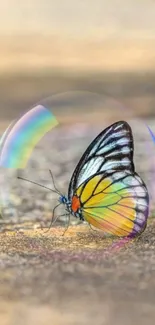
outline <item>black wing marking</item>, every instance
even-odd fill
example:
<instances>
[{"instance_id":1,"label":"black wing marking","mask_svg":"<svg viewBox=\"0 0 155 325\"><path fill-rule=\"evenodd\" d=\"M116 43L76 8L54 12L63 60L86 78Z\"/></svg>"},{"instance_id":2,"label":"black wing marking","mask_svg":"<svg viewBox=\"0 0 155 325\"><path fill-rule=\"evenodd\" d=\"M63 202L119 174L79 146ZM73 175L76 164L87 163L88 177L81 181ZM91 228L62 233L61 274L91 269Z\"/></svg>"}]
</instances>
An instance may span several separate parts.
<instances>
[{"instance_id":1,"label":"black wing marking","mask_svg":"<svg viewBox=\"0 0 155 325\"><path fill-rule=\"evenodd\" d=\"M134 172L133 153L134 149L133 142L133 137L131 128L127 122L123 121L118 121L105 129L95 138L86 150L79 162L73 173L69 186L68 193L68 197L70 201L76 189L84 182L90 177L94 175L99 172L103 172L103 174L108 171L116 171L125 170L130 172Z\"/></svg>"}]
</instances>

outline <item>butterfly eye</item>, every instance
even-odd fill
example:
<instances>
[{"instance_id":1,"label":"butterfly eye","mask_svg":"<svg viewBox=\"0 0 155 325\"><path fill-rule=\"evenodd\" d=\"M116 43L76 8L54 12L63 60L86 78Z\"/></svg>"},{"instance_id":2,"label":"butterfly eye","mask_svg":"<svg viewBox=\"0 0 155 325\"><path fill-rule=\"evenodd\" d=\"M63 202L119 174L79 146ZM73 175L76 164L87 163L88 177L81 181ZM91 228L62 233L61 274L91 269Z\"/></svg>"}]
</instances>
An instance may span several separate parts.
<instances>
[{"instance_id":1,"label":"butterfly eye","mask_svg":"<svg viewBox=\"0 0 155 325\"><path fill-rule=\"evenodd\" d=\"M60 196L59 198L59 202L63 204L67 203L67 200L65 196Z\"/></svg>"}]
</instances>

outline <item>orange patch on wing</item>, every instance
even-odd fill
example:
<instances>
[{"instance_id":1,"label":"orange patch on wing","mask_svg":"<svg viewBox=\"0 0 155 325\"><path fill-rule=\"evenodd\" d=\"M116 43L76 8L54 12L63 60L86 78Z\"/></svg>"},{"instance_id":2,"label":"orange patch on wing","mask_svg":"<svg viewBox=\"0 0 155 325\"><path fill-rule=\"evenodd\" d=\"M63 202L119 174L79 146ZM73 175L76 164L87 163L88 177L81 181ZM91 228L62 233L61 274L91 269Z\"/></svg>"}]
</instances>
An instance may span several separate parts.
<instances>
[{"instance_id":1,"label":"orange patch on wing","mask_svg":"<svg viewBox=\"0 0 155 325\"><path fill-rule=\"evenodd\" d=\"M72 201L71 207L73 212L75 212L79 209L77 208L81 208L79 207L81 206L79 198L77 196L73 196Z\"/></svg>"},{"instance_id":2,"label":"orange patch on wing","mask_svg":"<svg viewBox=\"0 0 155 325\"><path fill-rule=\"evenodd\" d=\"M120 202L120 204L130 208L135 208L136 206L136 201L132 198L123 198Z\"/></svg>"},{"instance_id":3,"label":"orange patch on wing","mask_svg":"<svg viewBox=\"0 0 155 325\"><path fill-rule=\"evenodd\" d=\"M89 208L84 211L93 217L91 218L93 218L101 224L104 224L105 222L109 223L114 226L113 227L117 228L121 228L121 230L128 232L132 229L134 225L133 221L117 213L117 211L112 211L105 208L93 209Z\"/></svg>"},{"instance_id":4,"label":"orange patch on wing","mask_svg":"<svg viewBox=\"0 0 155 325\"><path fill-rule=\"evenodd\" d=\"M136 210L133 208L124 207L117 204L116 205L112 205L110 208L114 211L121 214L125 217L130 219L131 220L135 220L136 218Z\"/></svg>"},{"instance_id":5,"label":"orange patch on wing","mask_svg":"<svg viewBox=\"0 0 155 325\"><path fill-rule=\"evenodd\" d=\"M121 229L117 226L113 224L106 221L107 220L102 220L102 221L97 218L96 219L91 215L89 213L83 212L84 217L87 222L97 228L102 230L107 233L119 236L126 236L131 232L126 231L125 229Z\"/></svg>"}]
</instances>

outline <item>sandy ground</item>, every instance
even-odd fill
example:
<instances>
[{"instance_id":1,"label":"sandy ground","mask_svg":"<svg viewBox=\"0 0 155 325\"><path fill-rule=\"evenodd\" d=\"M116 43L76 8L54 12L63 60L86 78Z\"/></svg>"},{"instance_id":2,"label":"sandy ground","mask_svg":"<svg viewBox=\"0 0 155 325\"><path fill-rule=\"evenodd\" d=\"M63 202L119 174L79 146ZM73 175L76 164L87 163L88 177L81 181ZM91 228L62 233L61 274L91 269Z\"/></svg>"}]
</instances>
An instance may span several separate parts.
<instances>
[{"instance_id":1,"label":"sandy ground","mask_svg":"<svg viewBox=\"0 0 155 325\"><path fill-rule=\"evenodd\" d=\"M154 307L155 301L155 282L154 278L155 268L155 222L150 220L146 231L138 238L130 242L123 243L116 239L104 238L102 234L91 232L87 225L71 226L63 237L64 228L52 228L47 232L38 228L36 223L34 230L9 231L0 234L0 267L1 281L0 294L1 298L0 321L2 325L22 324L27 325L32 324L36 325L87 324L103 324L107 325L114 324L126 325L154 324L155 311Z\"/></svg>"}]
</instances>

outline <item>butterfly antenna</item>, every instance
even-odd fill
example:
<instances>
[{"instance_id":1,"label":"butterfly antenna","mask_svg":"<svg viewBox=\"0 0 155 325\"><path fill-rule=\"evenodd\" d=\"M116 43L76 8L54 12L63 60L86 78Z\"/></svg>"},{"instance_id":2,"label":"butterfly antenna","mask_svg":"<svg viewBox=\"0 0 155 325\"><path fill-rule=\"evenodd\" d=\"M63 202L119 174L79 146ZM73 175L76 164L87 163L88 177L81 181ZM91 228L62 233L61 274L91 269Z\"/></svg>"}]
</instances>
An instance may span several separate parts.
<instances>
[{"instance_id":1,"label":"butterfly antenna","mask_svg":"<svg viewBox=\"0 0 155 325\"><path fill-rule=\"evenodd\" d=\"M52 189L48 187L33 181L19 176L17 178L28 182L39 186L43 188L47 189L55 193L59 194L59 192L56 192L58 191Z\"/></svg>"},{"instance_id":2,"label":"butterfly antenna","mask_svg":"<svg viewBox=\"0 0 155 325\"><path fill-rule=\"evenodd\" d=\"M56 192L57 190L57 193L61 195L60 191L58 190L55 184L54 178L51 170L49 170L49 172L51 176L53 183L53 185Z\"/></svg>"}]
</instances>

